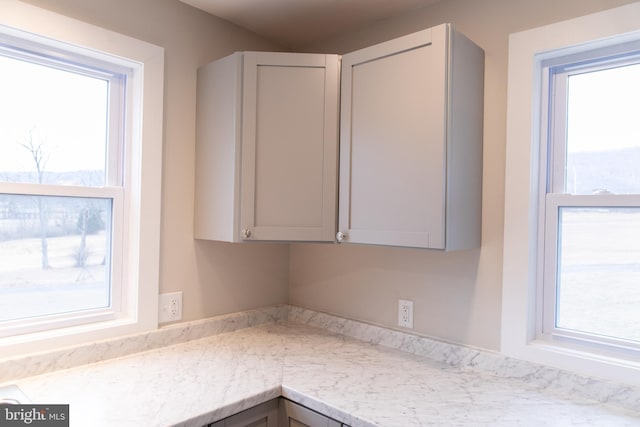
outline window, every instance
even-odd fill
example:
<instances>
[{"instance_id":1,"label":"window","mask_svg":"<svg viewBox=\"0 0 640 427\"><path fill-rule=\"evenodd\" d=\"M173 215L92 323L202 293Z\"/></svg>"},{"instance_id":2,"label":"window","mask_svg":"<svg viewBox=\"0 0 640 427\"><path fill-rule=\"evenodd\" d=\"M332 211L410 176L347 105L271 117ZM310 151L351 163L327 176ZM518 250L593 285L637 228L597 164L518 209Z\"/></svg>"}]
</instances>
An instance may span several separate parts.
<instances>
[{"instance_id":1,"label":"window","mask_svg":"<svg viewBox=\"0 0 640 427\"><path fill-rule=\"evenodd\" d=\"M637 76L640 33L637 23L640 15L640 2L509 35L509 53L505 190L501 350L506 355L640 387L640 364L637 330L637 312L638 272L640 197L635 156L638 149L638 83L625 83L619 73Z\"/></svg>"},{"instance_id":2,"label":"window","mask_svg":"<svg viewBox=\"0 0 640 427\"><path fill-rule=\"evenodd\" d=\"M124 187L121 164L124 154L124 121L126 82L130 71L106 62L100 63L80 55L51 50L48 46L23 41L5 36L0 43L0 155L0 260L0 335L10 335L66 325L116 318L122 305L121 250L114 242L123 242L124 227L122 211Z\"/></svg>"},{"instance_id":3,"label":"window","mask_svg":"<svg viewBox=\"0 0 640 427\"><path fill-rule=\"evenodd\" d=\"M542 264L542 335L547 339L560 339L592 346L640 349L640 206L640 77L640 43L625 43L565 57L556 57L542 61L543 84L541 93L549 96L542 99L542 144L539 176L543 177L539 231L544 234L538 259Z\"/></svg>"},{"instance_id":4,"label":"window","mask_svg":"<svg viewBox=\"0 0 640 427\"><path fill-rule=\"evenodd\" d=\"M163 52L161 48L16 1L8 0L0 8L0 180L0 347L7 356L154 329L157 325L160 183L162 135Z\"/></svg>"}]
</instances>

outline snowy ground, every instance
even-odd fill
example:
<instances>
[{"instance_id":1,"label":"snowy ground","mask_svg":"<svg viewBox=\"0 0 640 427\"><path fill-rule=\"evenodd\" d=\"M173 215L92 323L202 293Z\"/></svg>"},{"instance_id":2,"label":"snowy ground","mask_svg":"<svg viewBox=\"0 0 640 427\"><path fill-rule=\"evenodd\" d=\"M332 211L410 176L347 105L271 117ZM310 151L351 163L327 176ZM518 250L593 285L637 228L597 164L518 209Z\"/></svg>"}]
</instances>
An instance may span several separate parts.
<instances>
[{"instance_id":1,"label":"snowy ground","mask_svg":"<svg viewBox=\"0 0 640 427\"><path fill-rule=\"evenodd\" d=\"M626 338L640 342L640 214L637 210L612 212L593 209L589 211L577 212L565 216L563 224L563 243L561 247L562 271L559 303L560 307L559 323L561 327Z\"/></svg>"},{"instance_id":2,"label":"snowy ground","mask_svg":"<svg viewBox=\"0 0 640 427\"><path fill-rule=\"evenodd\" d=\"M104 234L86 236L89 255L85 267L75 267L76 260L74 255L78 250L80 243L80 236L57 237L47 239L48 243L50 269L42 270L41 245L40 239L25 239L0 242L0 321L91 308L103 307L109 305L109 293L108 272L103 262L105 255L106 238Z\"/></svg>"}]
</instances>

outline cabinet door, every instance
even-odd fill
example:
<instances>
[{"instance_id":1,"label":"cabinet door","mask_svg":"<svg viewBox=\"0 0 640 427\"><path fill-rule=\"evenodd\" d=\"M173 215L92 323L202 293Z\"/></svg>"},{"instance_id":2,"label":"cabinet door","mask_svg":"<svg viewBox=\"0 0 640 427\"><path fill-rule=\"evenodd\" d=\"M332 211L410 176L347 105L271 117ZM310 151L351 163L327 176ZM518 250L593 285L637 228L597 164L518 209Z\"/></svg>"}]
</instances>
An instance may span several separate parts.
<instances>
[{"instance_id":1,"label":"cabinet door","mask_svg":"<svg viewBox=\"0 0 640 427\"><path fill-rule=\"evenodd\" d=\"M261 52L245 52L244 56L243 83L241 201L241 226L245 239L285 241L332 241L336 230L336 203L339 65L337 55L300 54Z\"/></svg>"},{"instance_id":2,"label":"cabinet door","mask_svg":"<svg viewBox=\"0 0 640 427\"><path fill-rule=\"evenodd\" d=\"M342 61L339 229L344 234L346 242L404 246L442 248L444 243L444 198L445 184L444 169L445 153L447 58L447 26L440 26L344 55Z\"/></svg>"},{"instance_id":3,"label":"cabinet door","mask_svg":"<svg viewBox=\"0 0 640 427\"><path fill-rule=\"evenodd\" d=\"M340 423L334 420L288 400L281 398L279 404L279 427L341 427Z\"/></svg>"}]
</instances>

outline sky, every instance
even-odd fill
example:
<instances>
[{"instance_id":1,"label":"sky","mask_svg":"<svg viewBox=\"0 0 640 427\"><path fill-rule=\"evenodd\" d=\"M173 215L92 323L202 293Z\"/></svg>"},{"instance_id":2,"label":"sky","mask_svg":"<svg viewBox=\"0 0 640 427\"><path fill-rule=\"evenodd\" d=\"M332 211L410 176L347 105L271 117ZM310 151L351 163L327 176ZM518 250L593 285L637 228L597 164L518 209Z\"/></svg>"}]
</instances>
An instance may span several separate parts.
<instances>
[{"instance_id":1,"label":"sky","mask_svg":"<svg viewBox=\"0 0 640 427\"><path fill-rule=\"evenodd\" d=\"M22 146L32 137L35 144L43 143L43 148L48 158L45 171L103 170L105 162L105 146L108 81L35 64L0 55L0 172L27 172L35 170L34 162L29 151ZM608 150L640 146L640 64L571 76L569 83L569 109L568 152Z\"/></svg>"},{"instance_id":2,"label":"sky","mask_svg":"<svg viewBox=\"0 0 640 427\"><path fill-rule=\"evenodd\" d=\"M28 143L30 135L37 146L41 141L48 160L45 171L103 170L105 161L105 144L107 108L107 81L10 58L0 55L0 173L8 171L35 172L35 164L29 151L20 144Z\"/></svg>"},{"instance_id":3,"label":"sky","mask_svg":"<svg viewBox=\"0 0 640 427\"><path fill-rule=\"evenodd\" d=\"M633 147L640 147L640 64L621 67L571 76L569 80L568 135L568 152L610 150Z\"/></svg>"}]
</instances>

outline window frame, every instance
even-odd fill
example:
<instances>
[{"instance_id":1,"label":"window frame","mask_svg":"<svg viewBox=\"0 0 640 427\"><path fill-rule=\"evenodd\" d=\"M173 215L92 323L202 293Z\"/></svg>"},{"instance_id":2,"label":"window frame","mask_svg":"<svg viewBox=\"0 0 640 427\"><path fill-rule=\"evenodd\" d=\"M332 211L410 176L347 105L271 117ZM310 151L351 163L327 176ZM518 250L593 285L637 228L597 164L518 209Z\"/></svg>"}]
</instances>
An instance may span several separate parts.
<instances>
[{"instance_id":1,"label":"window frame","mask_svg":"<svg viewBox=\"0 0 640 427\"><path fill-rule=\"evenodd\" d=\"M614 37L611 45L568 55L555 55L540 62L541 81L540 106L540 155L538 175L539 179L539 242L537 250L539 281L537 285L538 305L536 324L536 335L542 339L568 343L578 346L586 346L589 351L617 354L621 357L640 357L640 344L622 339L601 336L593 333L570 330L556 326L559 254L560 212L562 208L593 208L640 207L640 194L575 194L566 189L566 185L568 88L569 78L573 75L601 71L622 66L640 64L640 40L618 43Z\"/></svg>"},{"instance_id":2,"label":"window frame","mask_svg":"<svg viewBox=\"0 0 640 427\"><path fill-rule=\"evenodd\" d=\"M29 195L37 197L93 198L112 201L108 224L109 240L109 276L110 303L108 307L86 309L79 311L52 313L36 317L11 320L0 323L0 337L11 336L118 319L126 313L127 302L124 288L123 244L126 231L124 220L124 199L128 185L122 165L126 152L126 113L129 102L126 92L127 88L126 81L131 79L131 70L96 57L70 52L45 40L36 43L34 35L27 39L5 34L0 30L0 55L12 59L88 77L108 81L108 115L105 139L106 156L104 179L101 185L68 185L22 182L0 182L0 195Z\"/></svg>"},{"instance_id":3,"label":"window frame","mask_svg":"<svg viewBox=\"0 0 640 427\"><path fill-rule=\"evenodd\" d=\"M640 195L576 195L552 193L547 193L544 204L545 213L540 225L545 241L544 247L537 249L541 252L538 258L543 265L538 268L542 271L541 281L538 285L538 291L542 293L542 304L538 315L537 330L537 336L543 339L586 347L589 351L615 354L621 358L633 358L637 360L640 355L640 343L602 336L594 333L575 331L556 326L557 271L559 250L557 250L560 208L640 208Z\"/></svg>"},{"instance_id":4,"label":"window frame","mask_svg":"<svg viewBox=\"0 0 640 427\"><path fill-rule=\"evenodd\" d=\"M126 315L127 307L126 295L123 295L124 286L123 267L124 254L115 250L123 247L124 236L126 231L124 225L124 211L123 206L125 189L121 187L83 187L63 185L36 184L22 183L0 183L0 194L7 195L46 197L81 198L91 198L111 201L110 223L107 227L112 230L109 239L112 250L109 255L111 267L109 274L111 281L110 285L111 303L109 307L87 309L79 311L56 313L28 318L0 322L0 340L17 336L50 331L80 325L87 325L119 319Z\"/></svg>"},{"instance_id":5,"label":"window frame","mask_svg":"<svg viewBox=\"0 0 640 427\"><path fill-rule=\"evenodd\" d=\"M108 184L114 184L120 175L125 180L123 189L107 186L108 197L120 198L119 207L113 207L122 213L123 236L128 236L128 240L112 243L119 245L123 264L121 273L123 285L122 294L124 304L115 316L110 319L93 323L67 326L52 330L28 333L0 338L0 351L7 357L48 350L157 329L158 321L158 310L161 192L162 152L164 65L164 48L14 0L5 0L0 5L0 32L14 38L21 38L29 42L44 43L54 50L87 57L117 65L132 70L126 86L128 105L121 119L126 122L124 158L119 155L116 173L107 176ZM16 192L36 191L27 184L11 184ZM49 186L52 193L67 193L71 189ZM101 189L82 189L94 197Z\"/></svg>"},{"instance_id":6,"label":"window frame","mask_svg":"<svg viewBox=\"0 0 640 427\"><path fill-rule=\"evenodd\" d=\"M538 285L543 273L540 269L540 249L545 242L539 226L542 216L540 197L546 177L540 176L541 144L546 129L541 128L543 110L542 106L543 70L544 61L564 56L581 54L595 50L640 39L638 24L640 17L640 3L632 4L513 34L509 37L509 53L507 105L507 137L505 171L505 200L501 351L508 356L634 385L640 385L640 361L607 351L592 351L562 340L546 340L539 337L540 314L542 293Z\"/></svg>"}]
</instances>

